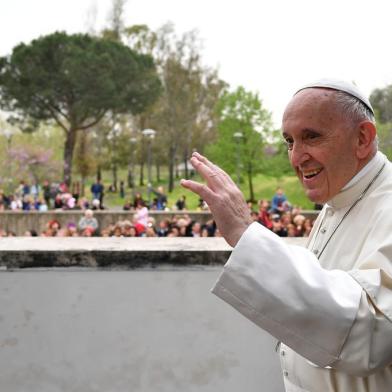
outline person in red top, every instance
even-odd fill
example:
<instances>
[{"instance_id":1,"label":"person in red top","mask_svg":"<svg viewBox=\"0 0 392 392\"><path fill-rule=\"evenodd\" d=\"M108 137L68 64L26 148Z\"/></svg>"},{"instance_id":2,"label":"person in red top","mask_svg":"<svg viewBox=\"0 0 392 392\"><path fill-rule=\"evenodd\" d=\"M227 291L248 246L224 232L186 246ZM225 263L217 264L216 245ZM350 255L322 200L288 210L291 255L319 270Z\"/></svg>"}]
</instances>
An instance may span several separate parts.
<instances>
[{"instance_id":1,"label":"person in red top","mask_svg":"<svg viewBox=\"0 0 392 392\"><path fill-rule=\"evenodd\" d=\"M272 229L273 224L268 211L269 209L269 202L266 200L260 200L259 205L259 216L258 220L261 224L269 229Z\"/></svg>"}]
</instances>

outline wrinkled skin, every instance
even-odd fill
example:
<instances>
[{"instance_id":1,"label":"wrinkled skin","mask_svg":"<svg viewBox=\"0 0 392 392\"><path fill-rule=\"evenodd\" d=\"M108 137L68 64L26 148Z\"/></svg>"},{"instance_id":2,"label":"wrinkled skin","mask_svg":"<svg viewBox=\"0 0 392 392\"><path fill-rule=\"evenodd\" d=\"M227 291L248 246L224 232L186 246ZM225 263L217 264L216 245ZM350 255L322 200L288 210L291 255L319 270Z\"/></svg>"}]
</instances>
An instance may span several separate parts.
<instances>
[{"instance_id":1,"label":"wrinkled skin","mask_svg":"<svg viewBox=\"0 0 392 392\"><path fill-rule=\"evenodd\" d=\"M310 88L299 92L294 96L285 111L282 124L283 136L287 143L289 160L303 186L308 197L312 201L322 204L333 198L368 161L368 153L362 154L363 146L360 139L362 123L354 123L346 118L335 102L335 91L321 88Z\"/></svg>"}]
</instances>

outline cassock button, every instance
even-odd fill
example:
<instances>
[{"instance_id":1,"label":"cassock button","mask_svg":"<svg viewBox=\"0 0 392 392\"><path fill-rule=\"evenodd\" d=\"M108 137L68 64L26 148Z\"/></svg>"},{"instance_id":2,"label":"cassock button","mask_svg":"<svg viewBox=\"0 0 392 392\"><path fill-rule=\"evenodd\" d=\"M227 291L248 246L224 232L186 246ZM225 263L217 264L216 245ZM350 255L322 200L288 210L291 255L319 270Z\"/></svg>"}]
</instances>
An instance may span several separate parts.
<instances>
[{"instance_id":1,"label":"cassock button","mask_svg":"<svg viewBox=\"0 0 392 392\"><path fill-rule=\"evenodd\" d=\"M285 377L288 377L288 372L287 371L283 371L285 372L283 373Z\"/></svg>"},{"instance_id":2,"label":"cassock button","mask_svg":"<svg viewBox=\"0 0 392 392\"><path fill-rule=\"evenodd\" d=\"M323 228L320 230L323 235L326 231L326 228Z\"/></svg>"},{"instance_id":3,"label":"cassock button","mask_svg":"<svg viewBox=\"0 0 392 392\"><path fill-rule=\"evenodd\" d=\"M319 250L318 249L314 249L313 252L316 256L319 252Z\"/></svg>"},{"instance_id":4,"label":"cassock button","mask_svg":"<svg viewBox=\"0 0 392 392\"><path fill-rule=\"evenodd\" d=\"M282 350L281 352L281 356L285 356L285 351Z\"/></svg>"}]
</instances>

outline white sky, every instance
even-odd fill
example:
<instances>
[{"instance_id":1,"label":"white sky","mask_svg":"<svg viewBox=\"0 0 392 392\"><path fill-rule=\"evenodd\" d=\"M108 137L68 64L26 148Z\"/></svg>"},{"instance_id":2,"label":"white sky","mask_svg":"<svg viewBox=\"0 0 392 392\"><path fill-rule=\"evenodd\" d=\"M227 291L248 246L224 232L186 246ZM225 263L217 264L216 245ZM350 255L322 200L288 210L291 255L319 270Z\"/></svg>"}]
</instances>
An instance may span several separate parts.
<instances>
[{"instance_id":1,"label":"white sky","mask_svg":"<svg viewBox=\"0 0 392 392\"><path fill-rule=\"evenodd\" d=\"M243 85L249 90L258 91L266 108L273 112L275 123L279 125L283 109L297 86L320 77L334 77L354 81L367 94L377 87L392 83L392 71L391 26L392 0L375 0L371 1L357 0L205 0L128 0L125 17L127 25L144 23L154 30L169 20L174 23L178 33L197 28L204 44L203 59L204 65L219 66L221 77L233 87ZM71 33L88 31L88 14L95 4L98 10L95 28L99 31L106 23L111 0L0 0L0 56L11 52L13 47L20 42L30 42L33 38L59 30L65 30Z\"/></svg>"}]
</instances>

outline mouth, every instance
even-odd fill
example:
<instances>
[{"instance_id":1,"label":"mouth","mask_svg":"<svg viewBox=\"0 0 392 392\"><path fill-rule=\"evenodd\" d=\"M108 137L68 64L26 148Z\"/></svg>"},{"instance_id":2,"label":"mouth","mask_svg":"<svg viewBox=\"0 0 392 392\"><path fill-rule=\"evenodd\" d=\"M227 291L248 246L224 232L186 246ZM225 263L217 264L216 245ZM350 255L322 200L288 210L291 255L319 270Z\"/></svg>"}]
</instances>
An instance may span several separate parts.
<instances>
[{"instance_id":1,"label":"mouth","mask_svg":"<svg viewBox=\"0 0 392 392\"><path fill-rule=\"evenodd\" d=\"M324 169L320 168L317 168L319 169L306 170L302 170L302 175L304 179L309 180L315 177Z\"/></svg>"}]
</instances>

